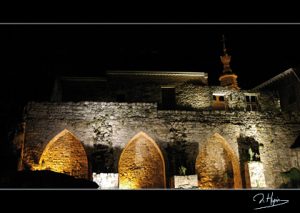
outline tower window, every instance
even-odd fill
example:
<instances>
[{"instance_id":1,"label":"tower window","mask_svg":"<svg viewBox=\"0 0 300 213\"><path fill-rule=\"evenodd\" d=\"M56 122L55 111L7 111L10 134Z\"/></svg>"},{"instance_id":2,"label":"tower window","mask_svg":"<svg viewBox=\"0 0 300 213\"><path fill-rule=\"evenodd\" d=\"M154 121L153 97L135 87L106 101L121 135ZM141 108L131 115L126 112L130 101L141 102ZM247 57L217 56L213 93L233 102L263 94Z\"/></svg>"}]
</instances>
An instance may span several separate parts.
<instances>
[{"instance_id":1,"label":"tower window","mask_svg":"<svg viewBox=\"0 0 300 213\"><path fill-rule=\"evenodd\" d=\"M257 96L255 95L247 95L245 96L246 100L246 109L249 111L257 111L258 109L258 105Z\"/></svg>"},{"instance_id":2,"label":"tower window","mask_svg":"<svg viewBox=\"0 0 300 213\"><path fill-rule=\"evenodd\" d=\"M223 95L213 95L213 106L212 104L213 109L220 110L225 110L227 107L227 103L225 101L225 96Z\"/></svg>"},{"instance_id":3,"label":"tower window","mask_svg":"<svg viewBox=\"0 0 300 213\"><path fill-rule=\"evenodd\" d=\"M225 100L224 96L217 95L213 95L213 100L216 101L220 102L224 102Z\"/></svg>"}]
</instances>

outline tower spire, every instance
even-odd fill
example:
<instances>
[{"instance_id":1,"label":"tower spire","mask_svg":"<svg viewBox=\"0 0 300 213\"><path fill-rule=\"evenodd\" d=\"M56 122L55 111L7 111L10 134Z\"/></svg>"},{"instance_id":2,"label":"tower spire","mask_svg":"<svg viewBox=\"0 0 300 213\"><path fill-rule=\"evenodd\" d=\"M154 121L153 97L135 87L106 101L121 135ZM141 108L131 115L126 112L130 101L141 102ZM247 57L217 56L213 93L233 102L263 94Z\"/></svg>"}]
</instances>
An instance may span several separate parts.
<instances>
[{"instance_id":1,"label":"tower spire","mask_svg":"<svg viewBox=\"0 0 300 213\"><path fill-rule=\"evenodd\" d=\"M225 37L223 33L222 37L223 49L223 56L220 56L222 64L223 64L223 73L232 73L232 71L230 67L231 57L232 56L228 55L225 43Z\"/></svg>"},{"instance_id":2,"label":"tower spire","mask_svg":"<svg viewBox=\"0 0 300 213\"><path fill-rule=\"evenodd\" d=\"M225 42L225 37L223 33L222 38L223 50L223 54L220 58L223 65L223 72L219 78L219 80L221 84L221 86L225 86L230 88L239 89L237 82L237 75L235 75L232 71L231 66L230 68L231 57L232 56L228 55Z\"/></svg>"},{"instance_id":3,"label":"tower spire","mask_svg":"<svg viewBox=\"0 0 300 213\"><path fill-rule=\"evenodd\" d=\"M221 40L223 44L223 50L225 56L227 53L226 45L225 41L226 41L224 33L222 36L222 40Z\"/></svg>"}]
</instances>

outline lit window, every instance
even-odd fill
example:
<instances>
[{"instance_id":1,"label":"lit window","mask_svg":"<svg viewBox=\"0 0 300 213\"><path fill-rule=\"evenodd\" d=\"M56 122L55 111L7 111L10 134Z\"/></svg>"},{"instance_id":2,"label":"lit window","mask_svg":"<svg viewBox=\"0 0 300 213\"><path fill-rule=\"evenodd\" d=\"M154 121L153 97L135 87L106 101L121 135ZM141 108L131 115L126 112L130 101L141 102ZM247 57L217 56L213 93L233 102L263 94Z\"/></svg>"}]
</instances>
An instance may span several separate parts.
<instances>
[{"instance_id":1,"label":"lit window","mask_svg":"<svg viewBox=\"0 0 300 213\"><path fill-rule=\"evenodd\" d=\"M213 109L220 110L225 110L227 108L227 104L226 104L224 95L213 95Z\"/></svg>"},{"instance_id":2,"label":"lit window","mask_svg":"<svg viewBox=\"0 0 300 213\"><path fill-rule=\"evenodd\" d=\"M213 95L213 100L216 101L220 102L224 102L225 100L224 96L217 95Z\"/></svg>"}]
</instances>

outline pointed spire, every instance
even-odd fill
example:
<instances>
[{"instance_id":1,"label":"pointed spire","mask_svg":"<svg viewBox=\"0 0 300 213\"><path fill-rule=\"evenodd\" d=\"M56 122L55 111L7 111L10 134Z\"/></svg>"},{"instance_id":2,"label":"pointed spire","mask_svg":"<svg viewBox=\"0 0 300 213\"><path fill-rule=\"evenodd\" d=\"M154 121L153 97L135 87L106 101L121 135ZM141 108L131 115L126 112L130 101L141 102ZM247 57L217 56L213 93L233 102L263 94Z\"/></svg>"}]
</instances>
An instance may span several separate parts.
<instances>
[{"instance_id":1,"label":"pointed spire","mask_svg":"<svg viewBox=\"0 0 300 213\"><path fill-rule=\"evenodd\" d=\"M225 40L225 36L224 33L222 36L222 40L221 40L223 44L223 49L224 55L227 55L226 42L225 44L226 38Z\"/></svg>"},{"instance_id":2,"label":"pointed spire","mask_svg":"<svg viewBox=\"0 0 300 213\"><path fill-rule=\"evenodd\" d=\"M231 56L229 55L228 55L225 43L225 38L224 33L222 36L223 50L224 55L222 56L220 56L222 64L223 64L223 73L232 73L232 71L230 67Z\"/></svg>"},{"instance_id":3,"label":"pointed spire","mask_svg":"<svg viewBox=\"0 0 300 213\"><path fill-rule=\"evenodd\" d=\"M232 72L230 65L231 60L231 56L229 55L228 55L225 42L225 37L223 33L222 38L223 50L223 54L220 58L223 65L223 72L219 78L222 87L223 86L232 88L240 90L239 89L238 84L236 78L237 80L237 75Z\"/></svg>"}]
</instances>

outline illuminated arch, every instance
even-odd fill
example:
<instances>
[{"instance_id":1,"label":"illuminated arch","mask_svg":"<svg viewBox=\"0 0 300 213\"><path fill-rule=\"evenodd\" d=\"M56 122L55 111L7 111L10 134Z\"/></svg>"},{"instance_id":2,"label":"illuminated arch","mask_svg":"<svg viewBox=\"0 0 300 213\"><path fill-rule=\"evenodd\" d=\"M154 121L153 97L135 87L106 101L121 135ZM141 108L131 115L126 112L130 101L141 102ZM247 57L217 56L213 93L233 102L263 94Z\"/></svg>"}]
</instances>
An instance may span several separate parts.
<instances>
[{"instance_id":1,"label":"illuminated arch","mask_svg":"<svg viewBox=\"0 0 300 213\"><path fill-rule=\"evenodd\" d=\"M204 145L202 149L200 150L196 160L196 164L195 166L198 177L199 188L242 188L242 184L239 163L238 159L230 146L226 140L222 136L217 133L215 133Z\"/></svg>"},{"instance_id":2,"label":"illuminated arch","mask_svg":"<svg viewBox=\"0 0 300 213\"><path fill-rule=\"evenodd\" d=\"M39 161L39 170L49 170L60 173L64 173L78 178L83 178L88 179L88 161L86 153L84 148L82 144L72 133L65 129L54 137L54 138L49 141L43 152Z\"/></svg>"},{"instance_id":3,"label":"illuminated arch","mask_svg":"<svg viewBox=\"0 0 300 213\"><path fill-rule=\"evenodd\" d=\"M131 139L125 147L121 154L118 167L119 173L119 188L122 189L150 188L166 188L165 168L165 164L163 156L161 151L155 141L144 132L140 132Z\"/></svg>"}]
</instances>

